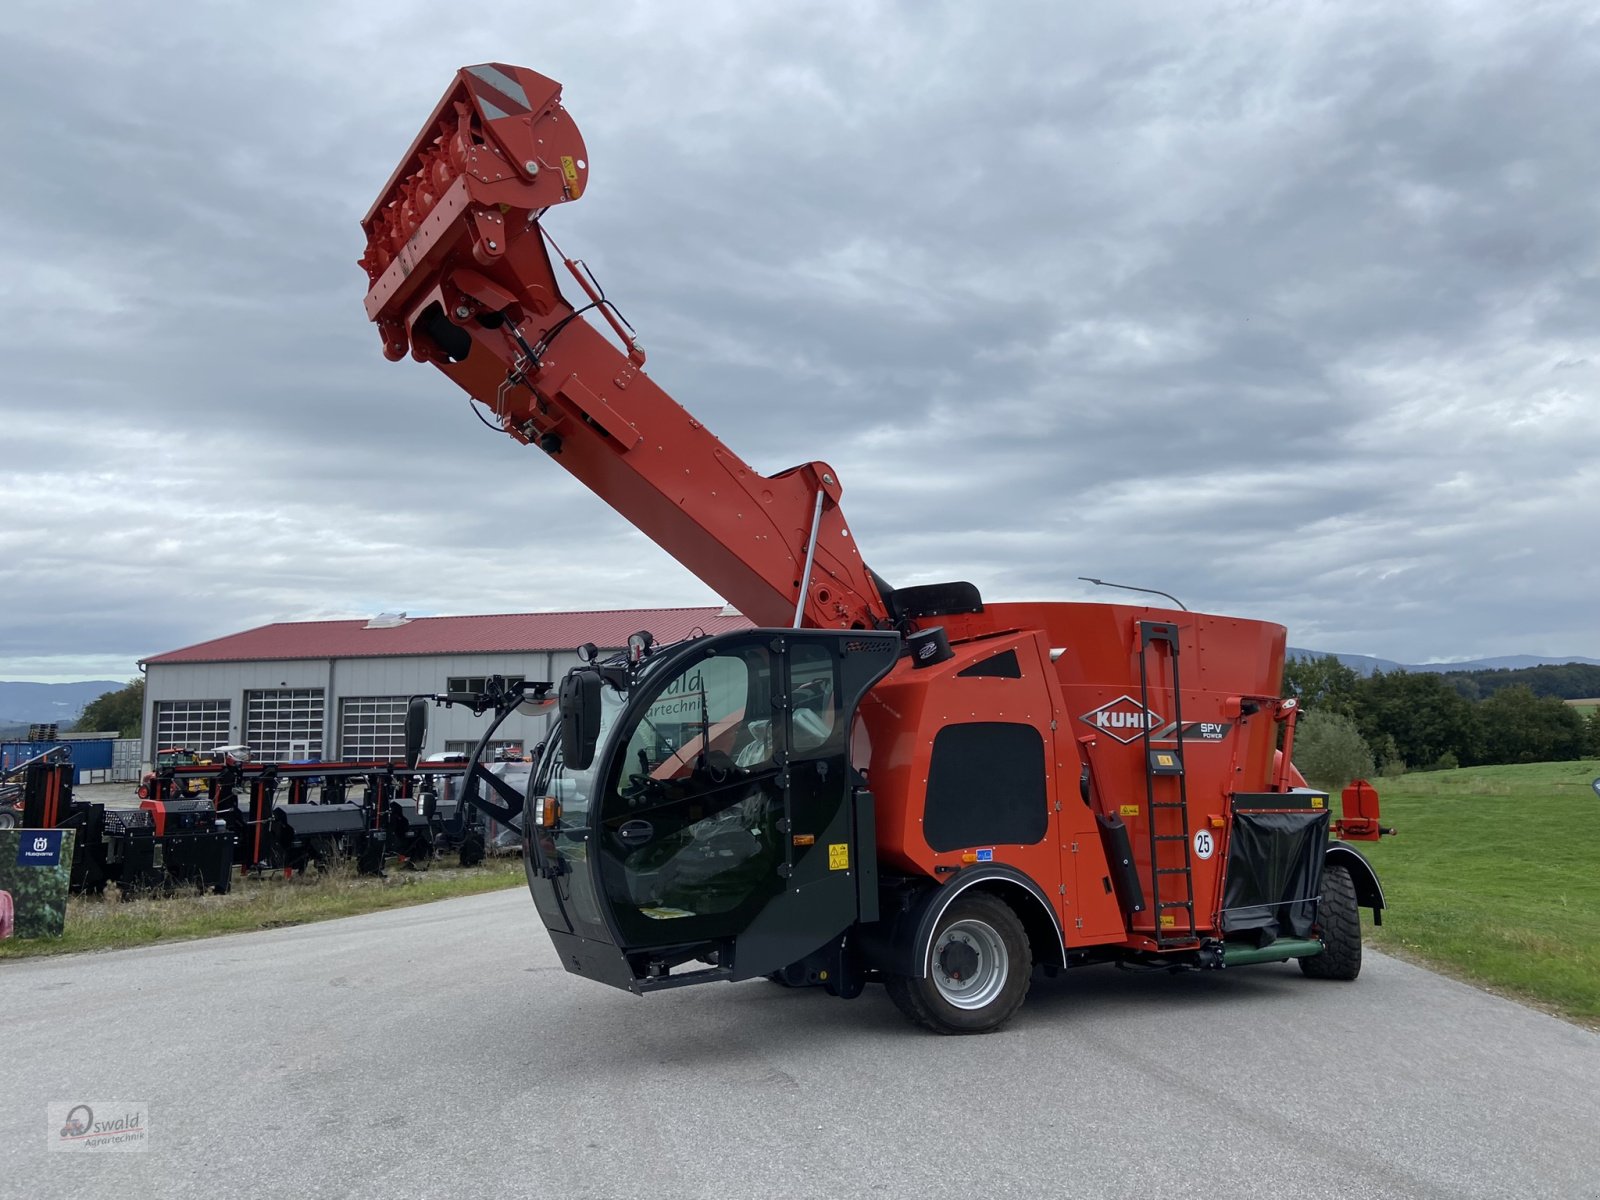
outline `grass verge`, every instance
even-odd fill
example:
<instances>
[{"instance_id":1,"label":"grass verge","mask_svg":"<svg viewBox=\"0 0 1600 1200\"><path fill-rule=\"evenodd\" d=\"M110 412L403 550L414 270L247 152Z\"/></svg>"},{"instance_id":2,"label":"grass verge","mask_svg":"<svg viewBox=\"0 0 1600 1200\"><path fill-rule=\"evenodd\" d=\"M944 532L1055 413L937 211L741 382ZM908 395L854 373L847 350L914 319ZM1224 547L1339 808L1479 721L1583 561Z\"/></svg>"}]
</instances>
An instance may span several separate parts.
<instances>
[{"instance_id":1,"label":"grass verge","mask_svg":"<svg viewBox=\"0 0 1600 1200\"><path fill-rule=\"evenodd\" d=\"M390 868L385 878L358 877L352 863L341 864L320 875L235 880L228 895L188 895L121 902L113 885L104 897L71 897L63 937L54 939L9 939L0 943L0 960L93 950L113 949L295 925L525 885L520 856L495 857L474 868L437 866L423 873Z\"/></svg>"},{"instance_id":2,"label":"grass verge","mask_svg":"<svg viewBox=\"0 0 1600 1200\"><path fill-rule=\"evenodd\" d=\"M1373 943L1470 981L1481 983L1593 1028L1600 1028L1600 803L1589 783L1600 774L1600 759L1575 762L1472 768L1415 774L1379 782L1384 824L1396 827L1399 836L1360 846L1380 873L1389 905L1383 927L1368 930Z\"/></svg>"}]
</instances>

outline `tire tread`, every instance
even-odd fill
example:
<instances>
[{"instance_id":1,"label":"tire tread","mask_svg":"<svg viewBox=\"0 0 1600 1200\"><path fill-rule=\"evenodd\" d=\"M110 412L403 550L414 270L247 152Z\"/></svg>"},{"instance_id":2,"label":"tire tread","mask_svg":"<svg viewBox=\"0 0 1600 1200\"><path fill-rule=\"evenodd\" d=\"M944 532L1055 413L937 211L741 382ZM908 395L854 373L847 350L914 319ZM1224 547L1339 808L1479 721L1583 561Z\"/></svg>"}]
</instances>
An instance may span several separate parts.
<instances>
[{"instance_id":1,"label":"tire tread","mask_svg":"<svg viewBox=\"0 0 1600 1200\"><path fill-rule=\"evenodd\" d=\"M1362 957L1362 931L1355 887L1347 867L1329 865L1324 870L1322 894L1317 913L1324 949L1321 954L1298 960L1302 971L1308 978L1348 981L1359 977Z\"/></svg>"}]
</instances>

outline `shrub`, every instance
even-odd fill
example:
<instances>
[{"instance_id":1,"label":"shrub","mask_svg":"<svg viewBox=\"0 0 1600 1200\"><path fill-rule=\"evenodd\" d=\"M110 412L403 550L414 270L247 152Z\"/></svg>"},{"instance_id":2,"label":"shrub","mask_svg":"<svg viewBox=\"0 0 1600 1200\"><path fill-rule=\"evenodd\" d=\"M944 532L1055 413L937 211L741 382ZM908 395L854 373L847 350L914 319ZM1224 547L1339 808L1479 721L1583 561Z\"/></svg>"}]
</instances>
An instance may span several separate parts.
<instances>
[{"instance_id":1,"label":"shrub","mask_svg":"<svg viewBox=\"0 0 1600 1200\"><path fill-rule=\"evenodd\" d=\"M1356 779L1372 777L1374 770L1373 754L1352 719L1337 712L1308 710L1302 714L1297 727L1294 748L1295 763L1309 782L1331 791L1337 791Z\"/></svg>"}]
</instances>

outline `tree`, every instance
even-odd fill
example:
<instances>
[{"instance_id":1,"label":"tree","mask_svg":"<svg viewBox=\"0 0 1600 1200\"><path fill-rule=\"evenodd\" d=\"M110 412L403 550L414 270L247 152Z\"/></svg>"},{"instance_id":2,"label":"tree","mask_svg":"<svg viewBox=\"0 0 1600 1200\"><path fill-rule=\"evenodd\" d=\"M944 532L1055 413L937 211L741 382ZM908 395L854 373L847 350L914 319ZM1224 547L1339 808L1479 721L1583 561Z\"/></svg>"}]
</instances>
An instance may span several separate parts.
<instances>
[{"instance_id":1,"label":"tree","mask_svg":"<svg viewBox=\"0 0 1600 1200\"><path fill-rule=\"evenodd\" d=\"M1357 673L1333 655L1312 659L1290 659L1284 666L1283 695L1296 697L1304 708L1327 712L1336 712L1349 717L1356 716L1357 693L1361 680Z\"/></svg>"},{"instance_id":2,"label":"tree","mask_svg":"<svg viewBox=\"0 0 1600 1200\"><path fill-rule=\"evenodd\" d=\"M1427 767L1436 763L1448 752L1467 765L1484 761L1483 725L1478 712L1484 706L1467 701L1437 673L1379 672L1360 682L1356 697L1356 722L1369 744L1376 748L1385 735L1391 738L1400 759L1411 768ZM1394 756L1379 752L1386 766Z\"/></svg>"},{"instance_id":3,"label":"tree","mask_svg":"<svg viewBox=\"0 0 1600 1200\"><path fill-rule=\"evenodd\" d=\"M105 693L86 706L75 727L82 731L116 731L120 738L141 737L145 690L145 682L142 677L131 681L119 691Z\"/></svg>"},{"instance_id":4,"label":"tree","mask_svg":"<svg viewBox=\"0 0 1600 1200\"><path fill-rule=\"evenodd\" d=\"M1405 763L1393 736L1387 733L1381 733L1369 741L1378 772L1386 778L1405 774Z\"/></svg>"},{"instance_id":5,"label":"tree","mask_svg":"<svg viewBox=\"0 0 1600 1200\"><path fill-rule=\"evenodd\" d=\"M1312 709L1302 713L1297 723L1293 753L1294 763L1310 783L1336 792L1357 778L1370 778L1374 773L1374 759L1354 720L1342 713Z\"/></svg>"},{"instance_id":6,"label":"tree","mask_svg":"<svg viewBox=\"0 0 1600 1200\"><path fill-rule=\"evenodd\" d=\"M1575 760L1584 753L1587 732L1583 718L1575 709L1555 697L1539 697L1526 685L1514 685L1497 691L1480 705L1485 732L1485 743L1489 761L1506 763Z\"/></svg>"}]
</instances>

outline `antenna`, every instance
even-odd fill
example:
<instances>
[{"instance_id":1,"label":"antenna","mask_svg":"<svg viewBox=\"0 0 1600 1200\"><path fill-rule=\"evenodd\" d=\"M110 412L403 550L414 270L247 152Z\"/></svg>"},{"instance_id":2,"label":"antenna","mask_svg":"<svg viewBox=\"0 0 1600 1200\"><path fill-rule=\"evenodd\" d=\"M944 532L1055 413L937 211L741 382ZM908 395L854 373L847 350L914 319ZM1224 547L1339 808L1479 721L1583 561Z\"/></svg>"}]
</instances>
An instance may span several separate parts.
<instances>
[{"instance_id":1,"label":"antenna","mask_svg":"<svg viewBox=\"0 0 1600 1200\"><path fill-rule=\"evenodd\" d=\"M1169 600L1183 611L1188 612L1187 606L1170 594L1160 590L1108 582L1097 578L1080 576L1079 579L1098 586L1122 589L1161 596Z\"/></svg>"}]
</instances>

